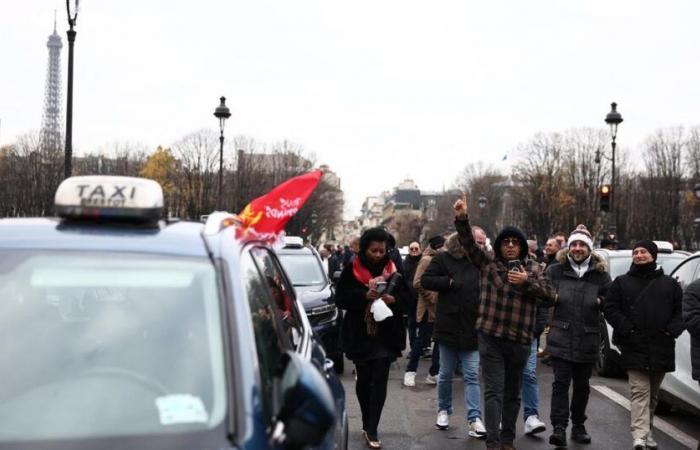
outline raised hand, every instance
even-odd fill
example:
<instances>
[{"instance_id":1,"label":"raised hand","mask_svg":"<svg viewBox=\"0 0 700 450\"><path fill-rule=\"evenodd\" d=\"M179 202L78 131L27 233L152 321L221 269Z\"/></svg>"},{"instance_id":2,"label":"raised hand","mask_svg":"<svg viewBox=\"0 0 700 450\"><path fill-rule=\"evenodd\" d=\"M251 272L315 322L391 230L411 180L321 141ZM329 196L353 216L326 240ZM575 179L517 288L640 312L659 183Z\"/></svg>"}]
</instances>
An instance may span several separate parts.
<instances>
[{"instance_id":1,"label":"raised hand","mask_svg":"<svg viewBox=\"0 0 700 450\"><path fill-rule=\"evenodd\" d=\"M462 194L461 198L456 201L454 205L454 209L456 217L466 217L467 215L468 208L467 203L466 193L462 192Z\"/></svg>"}]
</instances>

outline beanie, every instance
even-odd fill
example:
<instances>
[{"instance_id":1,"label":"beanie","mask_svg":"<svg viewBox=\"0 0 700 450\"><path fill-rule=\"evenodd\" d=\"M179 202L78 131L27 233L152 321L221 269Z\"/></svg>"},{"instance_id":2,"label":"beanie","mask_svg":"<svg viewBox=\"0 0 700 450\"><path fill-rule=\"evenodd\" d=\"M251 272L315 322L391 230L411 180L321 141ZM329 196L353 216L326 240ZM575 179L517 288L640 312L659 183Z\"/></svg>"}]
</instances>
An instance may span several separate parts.
<instances>
[{"instance_id":1,"label":"beanie","mask_svg":"<svg viewBox=\"0 0 700 450\"><path fill-rule=\"evenodd\" d=\"M640 247L644 248L652 255L654 262L657 260L658 248L656 244L650 240L644 239L639 241L634 244L633 250Z\"/></svg>"},{"instance_id":2,"label":"beanie","mask_svg":"<svg viewBox=\"0 0 700 450\"><path fill-rule=\"evenodd\" d=\"M432 249L437 250L441 248L444 244L446 240L443 236L439 235L435 236L434 236L429 239L429 244Z\"/></svg>"},{"instance_id":3,"label":"beanie","mask_svg":"<svg viewBox=\"0 0 700 450\"><path fill-rule=\"evenodd\" d=\"M589 249L589 250L593 250L593 242L592 237L586 226L580 223L571 233L566 244L569 248L574 241L579 241L584 243Z\"/></svg>"}]
</instances>

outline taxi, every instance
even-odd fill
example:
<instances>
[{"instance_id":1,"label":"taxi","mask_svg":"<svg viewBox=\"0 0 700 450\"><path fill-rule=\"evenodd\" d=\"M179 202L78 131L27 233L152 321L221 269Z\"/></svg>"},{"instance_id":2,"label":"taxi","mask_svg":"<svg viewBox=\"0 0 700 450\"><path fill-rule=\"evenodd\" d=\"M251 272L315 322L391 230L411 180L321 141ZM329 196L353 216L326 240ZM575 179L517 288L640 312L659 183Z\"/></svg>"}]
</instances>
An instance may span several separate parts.
<instances>
[{"instance_id":1,"label":"taxi","mask_svg":"<svg viewBox=\"0 0 700 450\"><path fill-rule=\"evenodd\" d=\"M162 220L163 200L161 185L151 180L126 177L89 176L68 178L58 187L55 198L56 218L0 218L0 366L3 374L0 386L0 449L224 449L347 448L347 425L344 392L318 343L273 250L265 243L235 238L236 216L218 211L208 216L206 223Z\"/></svg>"}]
</instances>

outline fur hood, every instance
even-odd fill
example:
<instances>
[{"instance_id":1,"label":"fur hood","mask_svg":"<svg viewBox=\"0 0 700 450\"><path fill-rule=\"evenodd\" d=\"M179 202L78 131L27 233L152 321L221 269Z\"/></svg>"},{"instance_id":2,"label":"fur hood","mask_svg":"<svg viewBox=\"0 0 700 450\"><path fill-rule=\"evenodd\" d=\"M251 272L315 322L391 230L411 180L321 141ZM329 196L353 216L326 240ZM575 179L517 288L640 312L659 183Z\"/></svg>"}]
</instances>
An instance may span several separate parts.
<instances>
[{"instance_id":1,"label":"fur hood","mask_svg":"<svg viewBox=\"0 0 700 450\"><path fill-rule=\"evenodd\" d=\"M594 251L592 251L591 256L590 267L593 267L596 271L601 272L606 272L608 268L606 261ZM563 265L568 265L569 263L568 259L569 249L564 249L558 251L556 255L556 261Z\"/></svg>"},{"instance_id":2,"label":"fur hood","mask_svg":"<svg viewBox=\"0 0 700 450\"><path fill-rule=\"evenodd\" d=\"M468 256L459 239L459 236L457 232L450 235L447 239L445 244L445 248L448 253L452 256L457 259L461 259Z\"/></svg>"}]
</instances>

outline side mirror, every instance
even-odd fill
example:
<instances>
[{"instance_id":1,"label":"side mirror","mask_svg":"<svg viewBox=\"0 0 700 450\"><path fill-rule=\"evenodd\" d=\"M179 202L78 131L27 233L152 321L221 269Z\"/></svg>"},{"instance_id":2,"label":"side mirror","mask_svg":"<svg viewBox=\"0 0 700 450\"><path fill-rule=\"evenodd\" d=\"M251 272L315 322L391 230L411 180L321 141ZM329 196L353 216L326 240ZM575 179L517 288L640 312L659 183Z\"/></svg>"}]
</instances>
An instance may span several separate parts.
<instances>
[{"instance_id":1,"label":"side mirror","mask_svg":"<svg viewBox=\"0 0 700 450\"><path fill-rule=\"evenodd\" d=\"M328 384L317 368L310 362L303 360L299 355L292 351L287 351L288 362L281 379L282 406L278 416L283 426L284 437L282 441L286 447L297 448L320 445L328 432L335 425L336 415L333 397Z\"/></svg>"},{"instance_id":2,"label":"side mirror","mask_svg":"<svg viewBox=\"0 0 700 450\"><path fill-rule=\"evenodd\" d=\"M333 273L332 280L334 284L338 282L340 278L341 274L341 271L338 270Z\"/></svg>"}]
</instances>

